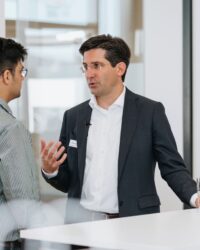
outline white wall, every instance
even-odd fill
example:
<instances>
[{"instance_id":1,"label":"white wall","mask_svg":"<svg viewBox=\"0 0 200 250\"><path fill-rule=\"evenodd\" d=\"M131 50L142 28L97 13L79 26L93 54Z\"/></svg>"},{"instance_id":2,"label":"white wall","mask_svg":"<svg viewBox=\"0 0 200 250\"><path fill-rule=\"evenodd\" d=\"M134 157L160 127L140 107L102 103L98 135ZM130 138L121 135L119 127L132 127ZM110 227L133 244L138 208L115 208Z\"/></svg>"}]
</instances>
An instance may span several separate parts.
<instances>
[{"instance_id":1,"label":"white wall","mask_svg":"<svg viewBox=\"0 0 200 250\"><path fill-rule=\"evenodd\" d=\"M194 124L193 129L193 149L194 171L194 178L199 177L200 177L200 124L200 73L199 69L200 61L200 1L198 0L194 0L193 3L193 120Z\"/></svg>"},{"instance_id":2,"label":"white wall","mask_svg":"<svg viewBox=\"0 0 200 250\"><path fill-rule=\"evenodd\" d=\"M114 36L118 36L124 39L128 44L131 49L132 53L136 52L136 48L134 52L134 43L137 48L137 53L142 55L142 44L140 39L142 34L137 31L138 37L134 42L134 32L137 32L134 29L134 20L133 15L135 14L134 5L134 0L122 0L124 1L118 0L99 0L99 5L98 20L99 18L98 28L99 34L110 34ZM125 85L131 90L137 93L142 95L144 91L144 63L142 62L133 63L131 62L128 69L125 81Z\"/></svg>"},{"instance_id":3,"label":"white wall","mask_svg":"<svg viewBox=\"0 0 200 250\"><path fill-rule=\"evenodd\" d=\"M180 153L182 154L183 150L183 117L182 96L183 89L182 82L182 0L144 0L144 47L145 75L144 73L145 81L145 95L150 98L161 101L164 105L166 109L166 113L170 122L178 147ZM156 178L157 186L162 202L161 210L173 210L182 208L182 204L161 178L159 176L159 172L156 172Z\"/></svg>"},{"instance_id":4,"label":"white wall","mask_svg":"<svg viewBox=\"0 0 200 250\"><path fill-rule=\"evenodd\" d=\"M0 36L3 37L5 36L5 25L4 10L4 0L1 0L0 3Z\"/></svg>"}]
</instances>

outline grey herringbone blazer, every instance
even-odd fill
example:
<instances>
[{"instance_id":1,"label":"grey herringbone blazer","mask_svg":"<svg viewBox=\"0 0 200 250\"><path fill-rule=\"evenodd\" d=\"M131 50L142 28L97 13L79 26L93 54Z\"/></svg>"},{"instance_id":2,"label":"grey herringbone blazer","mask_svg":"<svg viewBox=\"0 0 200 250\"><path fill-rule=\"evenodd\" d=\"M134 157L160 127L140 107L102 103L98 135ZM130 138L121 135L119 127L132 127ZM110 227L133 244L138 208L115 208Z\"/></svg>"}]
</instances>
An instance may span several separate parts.
<instances>
[{"instance_id":1,"label":"grey herringbone blazer","mask_svg":"<svg viewBox=\"0 0 200 250\"><path fill-rule=\"evenodd\" d=\"M38 171L32 150L31 139L29 132L25 128L22 123L15 118L6 102L0 99L0 226L0 241L9 241L19 239L19 229L29 226L31 217L33 216L33 201L39 201L39 194Z\"/></svg>"}]
</instances>

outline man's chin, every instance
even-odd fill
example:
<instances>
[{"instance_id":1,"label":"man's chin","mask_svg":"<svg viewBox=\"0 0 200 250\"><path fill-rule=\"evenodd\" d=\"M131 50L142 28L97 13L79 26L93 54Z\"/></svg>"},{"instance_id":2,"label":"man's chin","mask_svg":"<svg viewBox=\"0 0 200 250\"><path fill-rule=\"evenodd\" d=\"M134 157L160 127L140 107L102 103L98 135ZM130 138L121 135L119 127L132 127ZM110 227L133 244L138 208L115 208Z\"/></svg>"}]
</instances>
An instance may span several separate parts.
<instances>
[{"instance_id":1,"label":"man's chin","mask_svg":"<svg viewBox=\"0 0 200 250\"><path fill-rule=\"evenodd\" d=\"M98 91L94 89L90 88L91 95L92 94L96 96L98 93Z\"/></svg>"},{"instance_id":2,"label":"man's chin","mask_svg":"<svg viewBox=\"0 0 200 250\"><path fill-rule=\"evenodd\" d=\"M98 87L96 86L92 87L89 88L91 93L94 95L99 95L101 91L102 90Z\"/></svg>"}]
</instances>

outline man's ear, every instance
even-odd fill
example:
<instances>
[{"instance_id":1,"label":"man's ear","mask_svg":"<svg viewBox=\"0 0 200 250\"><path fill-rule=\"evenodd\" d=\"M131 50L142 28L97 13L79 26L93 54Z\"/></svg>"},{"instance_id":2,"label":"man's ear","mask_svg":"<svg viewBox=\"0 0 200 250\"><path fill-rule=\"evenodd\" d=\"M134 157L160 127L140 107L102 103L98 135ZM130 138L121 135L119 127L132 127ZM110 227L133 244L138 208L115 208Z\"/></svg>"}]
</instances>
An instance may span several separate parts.
<instances>
[{"instance_id":1,"label":"man's ear","mask_svg":"<svg viewBox=\"0 0 200 250\"><path fill-rule=\"evenodd\" d=\"M125 72L126 70L126 64L123 62L118 63L116 66L117 70L117 74L121 77Z\"/></svg>"},{"instance_id":2,"label":"man's ear","mask_svg":"<svg viewBox=\"0 0 200 250\"><path fill-rule=\"evenodd\" d=\"M5 70L1 75L3 83L6 85L8 85L9 84L12 77L12 74L10 70Z\"/></svg>"}]
</instances>

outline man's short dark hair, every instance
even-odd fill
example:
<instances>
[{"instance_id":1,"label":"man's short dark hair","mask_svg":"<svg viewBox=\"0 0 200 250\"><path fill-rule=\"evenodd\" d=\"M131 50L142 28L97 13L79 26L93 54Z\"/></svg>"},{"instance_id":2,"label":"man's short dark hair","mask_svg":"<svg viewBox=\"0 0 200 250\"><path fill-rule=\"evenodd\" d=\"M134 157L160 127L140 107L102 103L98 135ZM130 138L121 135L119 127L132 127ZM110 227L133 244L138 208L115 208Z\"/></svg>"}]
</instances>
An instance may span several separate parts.
<instances>
[{"instance_id":1,"label":"man's short dark hair","mask_svg":"<svg viewBox=\"0 0 200 250\"><path fill-rule=\"evenodd\" d=\"M27 50L20 44L11 39L1 38L0 36L0 73L6 69L9 69L14 70L18 62L22 60L23 61L24 61L27 54Z\"/></svg>"},{"instance_id":2,"label":"man's short dark hair","mask_svg":"<svg viewBox=\"0 0 200 250\"><path fill-rule=\"evenodd\" d=\"M114 67L120 62L124 62L126 65L126 69L127 70L130 60L131 53L129 48L127 44L126 44L124 40L118 37L112 37L112 36L108 34L109 35L98 35L90 38L83 43L80 48L79 51L83 56L86 51L99 48L106 50L105 57L111 64L113 68ZM123 82L124 81L126 73L126 70L122 78Z\"/></svg>"}]
</instances>

